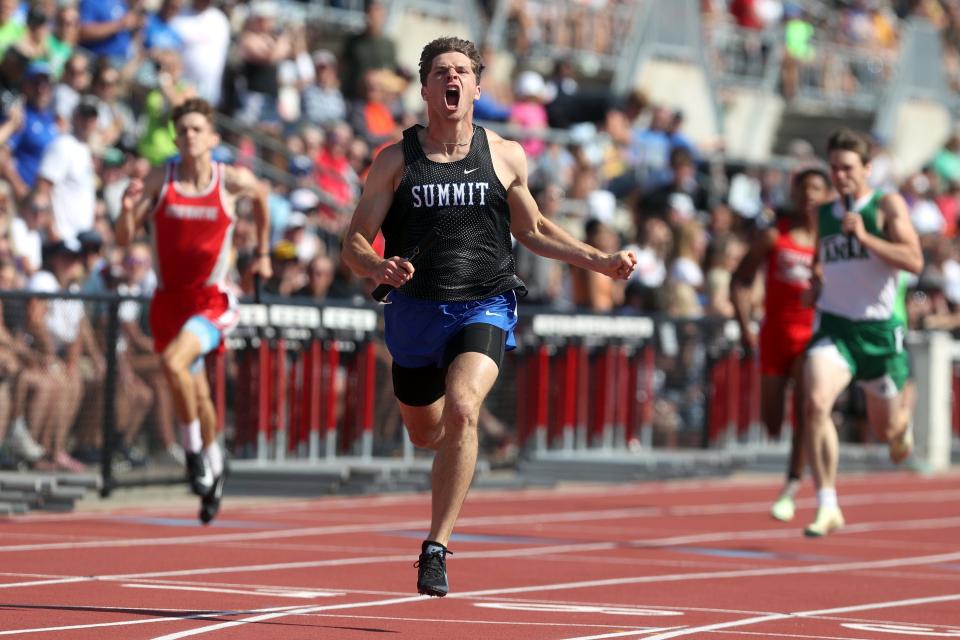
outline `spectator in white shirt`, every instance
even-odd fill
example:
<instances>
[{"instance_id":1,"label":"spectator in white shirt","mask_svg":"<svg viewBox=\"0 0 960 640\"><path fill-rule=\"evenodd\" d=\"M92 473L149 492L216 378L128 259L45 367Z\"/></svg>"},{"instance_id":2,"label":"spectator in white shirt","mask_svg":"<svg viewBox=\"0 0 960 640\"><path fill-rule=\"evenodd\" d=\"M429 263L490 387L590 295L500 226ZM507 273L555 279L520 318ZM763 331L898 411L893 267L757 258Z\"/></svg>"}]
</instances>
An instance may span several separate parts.
<instances>
[{"instance_id":1,"label":"spectator in white shirt","mask_svg":"<svg viewBox=\"0 0 960 640\"><path fill-rule=\"evenodd\" d=\"M221 84L231 40L230 25L226 15L219 9L213 6L212 0L193 0L193 12L177 16L171 22L172 29L185 41L182 53L184 79L197 89L198 95L217 107L221 101Z\"/></svg>"},{"instance_id":2,"label":"spectator in white shirt","mask_svg":"<svg viewBox=\"0 0 960 640\"><path fill-rule=\"evenodd\" d=\"M51 235L48 240L75 240L79 233L93 228L96 202L96 177L89 141L97 127L98 108L94 99L84 98L74 110L72 119L73 131L59 135L45 152L41 163L37 185L37 193L49 195L52 203L54 222Z\"/></svg>"}]
</instances>

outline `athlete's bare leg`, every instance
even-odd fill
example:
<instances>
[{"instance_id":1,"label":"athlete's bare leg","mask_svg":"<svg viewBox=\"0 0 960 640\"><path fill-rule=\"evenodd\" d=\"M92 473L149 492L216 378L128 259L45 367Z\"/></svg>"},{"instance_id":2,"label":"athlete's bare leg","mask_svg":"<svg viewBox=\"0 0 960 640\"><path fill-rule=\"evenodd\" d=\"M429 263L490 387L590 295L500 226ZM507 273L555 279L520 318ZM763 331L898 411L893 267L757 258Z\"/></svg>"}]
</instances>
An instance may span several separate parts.
<instances>
[{"instance_id":1,"label":"athlete's bare leg","mask_svg":"<svg viewBox=\"0 0 960 640\"><path fill-rule=\"evenodd\" d=\"M761 380L761 418L769 435L774 436L780 433L784 420L786 391L788 380L784 376L762 375Z\"/></svg>"},{"instance_id":2,"label":"athlete's bare leg","mask_svg":"<svg viewBox=\"0 0 960 640\"><path fill-rule=\"evenodd\" d=\"M788 470L789 476L798 479L802 477L806 456L805 456L808 420L805 407L806 389L806 382L804 373L805 367L805 355L796 359L791 368L793 415L793 427L791 439L791 449Z\"/></svg>"},{"instance_id":3,"label":"athlete's bare leg","mask_svg":"<svg viewBox=\"0 0 960 640\"><path fill-rule=\"evenodd\" d=\"M832 409L839 395L850 382L852 375L846 363L835 349L829 348L815 348L808 353L805 372L807 390L806 399L807 426L809 430L808 439L811 468L817 488L817 510L815 520L804 529L804 535L811 537L820 537L828 534L844 525L843 515L839 507L836 490L839 445L836 427L832 419Z\"/></svg>"},{"instance_id":4,"label":"athlete's bare leg","mask_svg":"<svg viewBox=\"0 0 960 640\"><path fill-rule=\"evenodd\" d=\"M195 360L200 356L202 348L199 338L191 332L182 330L174 340L167 346L162 355L163 369L171 390L175 409L181 425L187 425L198 419L197 391L195 387L194 376L190 373L190 369Z\"/></svg>"},{"instance_id":5,"label":"athlete's bare leg","mask_svg":"<svg viewBox=\"0 0 960 640\"><path fill-rule=\"evenodd\" d=\"M851 381L850 370L836 359L840 356L834 352L814 349L808 356L805 368L805 379L807 390L805 405L808 431L808 449L810 457L811 469L817 489L835 489L836 483L839 442L837 431L832 418L833 407L838 397Z\"/></svg>"},{"instance_id":6,"label":"athlete's bare leg","mask_svg":"<svg viewBox=\"0 0 960 640\"><path fill-rule=\"evenodd\" d=\"M891 456L895 462L901 462L909 453L912 448L912 442L898 447L907 434L916 398L915 388L912 381L908 381L900 392L895 396L887 398L867 390L866 395L867 418L873 429L876 437L881 441L891 445Z\"/></svg>"},{"instance_id":7,"label":"athlete's bare leg","mask_svg":"<svg viewBox=\"0 0 960 640\"><path fill-rule=\"evenodd\" d=\"M196 392L196 404L201 427L201 431L204 447L208 447L217 440L218 430L217 417L205 369L201 368L199 372L193 373L193 385Z\"/></svg>"},{"instance_id":8,"label":"athlete's bare leg","mask_svg":"<svg viewBox=\"0 0 960 640\"><path fill-rule=\"evenodd\" d=\"M426 407L413 407L401 404L401 412L413 443L436 451L432 475L432 513L429 539L446 546L473 478L478 452L477 424L481 405L495 382L499 372L497 365L488 355L468 351L456 357L448 368L445 397Z\"/></svg>"}]
</instances>

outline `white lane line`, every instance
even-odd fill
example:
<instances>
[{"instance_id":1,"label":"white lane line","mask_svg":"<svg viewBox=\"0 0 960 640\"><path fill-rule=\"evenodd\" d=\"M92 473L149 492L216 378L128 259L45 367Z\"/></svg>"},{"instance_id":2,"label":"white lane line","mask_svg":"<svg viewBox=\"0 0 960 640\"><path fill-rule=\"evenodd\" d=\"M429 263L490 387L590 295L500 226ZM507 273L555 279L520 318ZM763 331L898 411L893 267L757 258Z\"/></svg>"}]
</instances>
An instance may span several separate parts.
<instances>
[{"instance_id":1,"label":"white lane line","mask_svg":"<svg viewBox=\"0 0 960 640\"><path fill-rule=\"evenodd\" d=\"M586 636L579 636L575 638L570 638L565 640L601 640L611 638L615 638L634 637L644 635L653 632L675 629L677 627L670 627L663 629L644 630L640 631L634 630L618 632L606 634Z\"/></svg>"},{"instance_id":2,"label":"white lane line","mask_svg":"<svg viewBox=\"0 0 960 640\"><path fill-rule=\"evenodd\" d=\"M77 542L43 543L0 546L0 553L101 548L124 548L148 546L167 546L200 543L206 544L359 533L426 529L430 524L425 520L406 520L386 523L359 523L329 526L220 534L96 540ZM561 523L568 522L591 522L674 515L716 515L726 513L742 513L741 505L692 505L684 507L647 507L539 513L516 516L511 515L466 517L458 520L458 529L500 525ZM922 502L941 502L955 497L955 491L929 491L890 495L844 496L843 504L914 504ZM899 521L895 523L884 524L886 528L912 528L911 521ZM767 502L751 504L756 510L764 512L770 507ZM874 530L860 528L854 523L846 528L850 531ZM956 518L942 520L951 522L960 520Z\"/></svg>"},{"instance_id":3,"label":"white lane line","mask_svg":"<svg viewBox=\"0 0 960 640\"><path fill-rule=\"evenodd\" d=\"M879 561L857 562L769 569L634 577L483 590L447 595L451 599L468 599L472 597L541 591L550 591L644 583L720 579L774 575L836 572L907 565L927 564L960 559L960 552L955 553L899 558ZM312 607L266 614L170 634L152 640L174 640L247 624L294 615L301 615L325 611L374 607L402 604L423 600L426 596L414 596L406 598L398 598ZM774 614L745 619L752 622L739 621L740 625L792 617L800 614ZM866 604L804 613L810 615L835 613L862 610ZM960 599L959 595L947 597L927 598L899 602L942 601L946 598ZM675 637L669 633L689 634L682 632L669 632L665 635L652 637L647 640ZM701 629L705 631L713 630L713 625ZM738 626L737 622L720 624Z\"/></svg>"},{"instance_id":4,"label":"white lane line","mask_svg":"<svg viewBox=\"0 0 960 640\"><path fill-rule=\"evenodd\" d=\"M919 605L960 600L960 594L945 595L870 603L825 609L789 613L773 614L695 627L689 627L652 636L646 640L661 640L701 633L752 625L767 622L776 621L799 617L803 618L840 613Z\"/></svg>"},{"instance_id":5,"label":"white lane line","mask_svg":"<svg viewBox=\"0 0 960 640\"><path fill-rule=\"evenodd\" d=\"M73 630L139 625L181 621L195 619L202 619L220 616L237 615L245 615L259 611L276 611L294 608L295 607L274 607L266 609L216 611L199 614L183 615L167 618L153 618L142 620L130 620L102 623L91 623L79 625L67 625L55 627L48 627L19 629L0 631L0 636ZM151 609L151 612L156 612L161 610ZM169 611L174 614L176 610L162 610Z\"/></svg>"},{"instance_id":6,"label":"white lane line","mask_svg":"<svg viewBox=\"0 0 960 640\"><path fill-rule=\"evenodd\" d=\"M169 634L152 639L154 640L171 640L203 634L243 625L295 615L301 615L329 610L348 609L360 606L387 606L420 601L429 597L419 595L375 601L369 601L365 603L347 603L336 605L309 607L303 607L282 612L268 613L247 618Z\"/></svg>"},{"instance_id":7,"label":"white lane line","mask_svg":"<svg viewBox=\"0 0 960 640\"><path fill-rule=\"evenodd\" d=\"M151 589L164 590L202 592L256 596L259 597L266 596L301 599L315 599L344 596L346 592L300 589L268 588L246 589L199 586L172 585L124 583L120 586L127 588Z\"/></svg>"},{"instance_id":8,"label":"white lane line","mask_svg":"<svg viewBox=\"0 0 960 640\"><path fill-rule=\"evenodd\" d=\"M928 565L960 559L960 552L953 553L896 558L884 560L809 565L786 567L770 567L759 569L753 569L640 576L561 583L549 585L534 585L522 587L510 587L481 591L476 591L465 594L450 594L447 598L467 597L479 595L491 595L599 587L616 586L633 584L756 577L775 575L828 573L842 571L853 571L904 566Z\"/></svg>"},{"instance_id":9,"label":"white lane line","mask_svg":"<svg viewBox=\"0 0 960 640\"><path fill-rule=\"evenodd\" d=\"M504 557L510 558L544 556L562 553L578 553L619 549L629 546L639 549L707 542L718 542L744 540L762 540L799 537L795 530L778 528L749 531L719 532L707 534L672 536L647 540L574 544L515 549L506 549L457 553L457 559L482 559ZM346 557L324 560L201 568L130 574L118 574L84 577L72 577L16 583L0 583L0 590L27 587L44 586L98 580L132 580L144 578L155 578L304 569L335 566L348 566L409 561L409 553L362 557ZM960 525L960 518L943 518L916 522L906 521L895 521L864 523L850 525L831 535L841 535L859 532L880 530L949 527ZM773 567L747 570L763 572L755 575L767 575L787 570ZM953 559L954 555L949 554L922 557L945 557ZM656 576L646 576L639 580L656 579ZM868 563L867 568L881 568ZM681 575L716 575L710 573ZM898 563L890 566L906 566ZM850 566L861 566L857 562ZM813 565L828 567L832 565Z\"/></svg>"}]
</instances>

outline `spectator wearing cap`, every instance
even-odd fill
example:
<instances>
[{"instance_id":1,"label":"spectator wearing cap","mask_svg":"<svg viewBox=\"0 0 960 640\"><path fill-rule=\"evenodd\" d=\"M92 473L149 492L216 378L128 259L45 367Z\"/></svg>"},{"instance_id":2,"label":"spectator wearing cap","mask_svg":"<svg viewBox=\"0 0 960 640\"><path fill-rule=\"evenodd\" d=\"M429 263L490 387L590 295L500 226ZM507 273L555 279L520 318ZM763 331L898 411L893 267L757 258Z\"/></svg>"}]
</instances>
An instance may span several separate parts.
<instances>
[{"instance_id":1,"label":"spectator wearing cap","mask_svg":"<svg viewBox=\"0 0 960 640\"><path fill-rule=\"evenodd\" d=\"M69 51L65 53L60 49L55 57L53 48L59 43L51 33L50 17L38 6L33 6L28 11L26 19L26 29L23 34L14 45L28 58L32 60L45 60L51 65L51 75L58 78Z\"/></svg>"},{"instance_id":2,"label":"spectator wearing cap","mask_svg":"<svg viewBox=\"0 0 960 640\"><path fill-rule=\"evenodd\" d=\"M50 195L53 208L54 223L50 239L76 240L78 233L93 229L96 200L96 176L89 142L97 127L98 109L96 100L88 97L82 100L75 109L72 120L72 130L59 135L45 152L40 168L36 191Z\"/></svg>"},{"instance_id":3,"label":"spectator wearing cap","mask_svg":"<svg viewBox=\"0 0 960 640\"><path fill-rule=\"evenodd\" d=\"M183 48L184 40L172 25L172 20L179 13L183 0L162 0L158 9L148 15L144 24L143 45L146 50L151 53L158 50L167 50L178 51Z\"/></svg>"},{"instance_id":4,"label":"spectator wearing cap","mask_svg":"<svg viewBox=\"0 0 960 640\"><path fill-rule=\"evenodd\" d=\"M325 252L306 212L295 206L294 210L288 218L283 238L296 246L297 257L300 262L305 264L321 252ZM315 211L315 204L311 211Z\"/></svg>"},{"instance_id":5,"label":"spectator wearing cap","mask_svg":"<svg viewBox=\"0 0 960 640\"><path fill-rule=\"evenodd\" d=\"M126 0L80 0L78 6L80 21L80 29L78 39L80 45L98 57L104 57L121 66L127 63L129 58L134 34L144 25L144 14L139 8L132 10Z\"/></svg>"},{"instance_id":6,"label":"spectator wearing cap","mask_svg":"<svg viewBox=\"0 0 960 640\"><path fill-rule=\"evenodd\" d=\"M41 61L34 61L27 66L23 85L24 100L25 104L23 124L12 136L8 142L12 157L12 163L8 163L4 168L4 176L11 184L18 199L23 199L35 185L41 161L46 150L59 133L56 117L51 107L52 91L49 65Z\"/></svg>"},{"instance_id":7,"label":"spectator wearing cap","mask_svg":"<svg viewBox=\"0 0 960 640\"><path fill-rule=\"evenodd\" d=\"M271 254L273 269L273 274L268 282L264 286L264 291L271 294L285 297L290 296L304 284L306 280L303 267L298 259L296 245L288 240L281 240L274 247Z\"/></svg>"},{"instance_id":8,"label":"spectator wearing cap","mask_svg":"<svg viewBox=\"0 0 960 640\"><path fill-rule=\"evenodd\" d=\"M44 236L53 227L53 217L49 194L37 192L33 192L25 205L21 210L21 215L12 219L10 228L13 253L21 272L29 276L41 269L43 261L42 249Z\"/></svg>"},{"instance_id":9,"label":"spectator wearing cap","mask_svg":"<svg viewBox=\"0 0 960 640\"><path fill-rule=\"evenodd\" d=\"M541 75L534 71L524 71L517 78L514 90L515 102L511 109L509 122L527 131L544 132L548 129L548 118L545 103L545 95L546 85ZM542 138L531 137L520 141L528 157L535 158L542 154L546 145Z\"/></svg>"},{"instance_id":10,"label":"spectator wearing cap","mask_svg":"<svg viewBox=\"0 0 960 640\"><path fill-rule=\"evenodd\" d=\"M41 467L78 472L85 470L84 466L67 453L66 448L68 433L78 413L84 390L84 384L79 365L85 350L95 347L89 325L84 326L85 318L83 303L76 300L53 299L48 301L35 299L28 304L26 328L33 346L44 355L59 374L59 387L55 409L56 417L36 438L48 454ZM27 291L56 294L76 283L80 276L80 248L78 243L74 240L53 242L44 247L44 256L47 269L34 273L27 284ZM102 366L102 357L96 361Z\"/></svg>"},{"instance_id":11,"label":"spectator wearing cap","mask_svg":"<svg viewBox=\"0 0 960 640\"><path fill-rule=\"evenodd\" d=\"M101 268L106 264L106 260L103 255L104 244L103 239L97 231L93 229L81 232L77 236L77 240L80 245L81 261L85 273L89 274Z\"/></svg>"},{"instance_id":12,"label":"spectator wearing cap","mask_svg":"<svg viewBox=\"0 0 960 640\"><path fill-rule=\"evenodd\" d=\"M301 98L301 110L306 120L317 126L326 127L334 123L346 119L346 103L340 88L340 83L337 71L336 59L333 53L325 49L315 51L312 57L315 70L315 81L304 88Z\"/></svg>"},{"instance_id":13,"label":"spectator wearing cap","mask_svg":"<svg viewBox=\"0 0 960 640\"><path fill-rule=\"evenodd\" d=\"M221 103L223 75L231 42L230 24L226 16L215 4L212 0L192 0L192 11L177 15L171 22L172 27L184 42L181 52L184 68L184 79L197 89L198 95L217 107Z\"/></svg>"}]
</instances>

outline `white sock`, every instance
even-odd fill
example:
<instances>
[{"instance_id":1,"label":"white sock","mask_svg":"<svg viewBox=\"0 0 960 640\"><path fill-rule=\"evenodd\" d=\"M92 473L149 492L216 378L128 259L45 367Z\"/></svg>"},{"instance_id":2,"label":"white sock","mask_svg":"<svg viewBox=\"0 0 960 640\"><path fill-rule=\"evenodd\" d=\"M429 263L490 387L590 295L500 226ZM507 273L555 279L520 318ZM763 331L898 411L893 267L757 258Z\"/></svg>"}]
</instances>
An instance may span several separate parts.
<instances>
[{"instance_id":1,"label":"white sock","mask_svg":"<svg viewBox=\"0 0 960 640\"><path fill-rule=\"evenodd\" d=\"M817 501L819 507L831 507L835 508L838 507L838 500L835 488L823 488L817 491Z\"/></svg>"},{"instance_id":2,"label":"white sock","mask_svg":"<svg viewBox=\"0 0 960 640\"><path fill-rule=\"evenodd\" d=\"M194 419L193 421L180 427L181 442L186 452L191 453L199 453L203 447L199 419Z\"/></svg>"},{"instance_id":3,"label":"white sock","mask_svg":"<svg viewBox=\"0 0 960 640\"><path fill-rule=\"evenodd\" d=\"M203 454L205 461L209 466L214 477L222 475L224 467L223 453L218 442L216 441L203 449Z\"/></svg>"},{"instance_id":4,"label":"white sock","mask_svg":"<svg viewBox=\"0 0 960 640\"><path fill-rule=\"evenodd\" d=\"M800 481L795 479L789 479L782 490L781 496L786 497L793 499L796 495L800 488Z\"/></svg>"}]
</instances>

